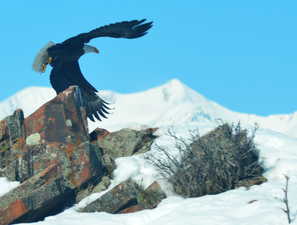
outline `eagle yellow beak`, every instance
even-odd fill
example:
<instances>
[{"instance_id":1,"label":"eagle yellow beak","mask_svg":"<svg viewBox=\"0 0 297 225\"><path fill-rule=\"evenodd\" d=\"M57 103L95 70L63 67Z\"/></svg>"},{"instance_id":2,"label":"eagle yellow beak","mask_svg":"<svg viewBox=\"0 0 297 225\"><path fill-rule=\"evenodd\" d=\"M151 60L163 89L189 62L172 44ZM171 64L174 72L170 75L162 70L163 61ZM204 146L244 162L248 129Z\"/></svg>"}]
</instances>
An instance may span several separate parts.
<instances>
[{"instance_id":1,"label":"eagle yellow beak","mask_svg":"<svg viewBox=\"0 0 297 225\"><path fill-rule=\"evenodd\" d=\"M41 65L41 71L42 73L45 72L47 65L51 63L53 61L52 57L49 57L46 62Z\"/></svg>"}]
</instances>

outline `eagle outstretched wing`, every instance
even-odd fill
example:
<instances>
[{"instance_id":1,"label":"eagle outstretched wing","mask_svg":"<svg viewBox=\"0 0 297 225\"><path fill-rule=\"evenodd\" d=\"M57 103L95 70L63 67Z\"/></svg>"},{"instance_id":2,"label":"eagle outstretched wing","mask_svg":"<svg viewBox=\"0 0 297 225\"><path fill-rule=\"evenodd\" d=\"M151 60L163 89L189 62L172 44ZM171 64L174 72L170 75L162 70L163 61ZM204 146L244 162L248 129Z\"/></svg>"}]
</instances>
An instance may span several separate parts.
<instances>
[{"instance_id":1,"label":"eagle outstretched wing","mask_svg":"<svg viewBox=\"0 0 297 225\"><path fill-rule=\"evenodd\" d=\"M81 87L90 92L97 92L97 89L86 80L81 71L78 61L70 61L72 62L65 63L60 67L64 67L60 70L63 71L63 76L70 84L71 85L77 85Z\"/></svg>"},{"instance_id":2,"label":"eagle outstretched wing","mask_svg":"<svg viewBox=\"0 0 297 225\"><path fill-rule=\"evenodd\" d=\"M109 103L108 103L98 96L96 93L87 91L85 89L81 88L81 90L83 101L83 105L84 105L86 109L87 117L94 122L94 116L97 120L101 121L101 118L107 118L107 114L109 114L109 112L107 112L111 109L108 107Z\"/></svg>"},{"instance_id":3,"label":"eagle outstretched wing","mask_svg":"<svg viewBox=\"0 0 297 225\"><path fill-rule=\"evenodd\" d=\"M84 44L95 38L102 37L123 38L132 39L144 36L152 26L154 22L144 22L147 20L144 19L140 20L135 20L119 22L107 25L94 29L89 32L80 34L70 38L61 43L56 44L52 42L43 48L34 61L34 69L39 72L44 72L47 65L49 64L53 67L50 76L50 81L57 94L65 90L70 86L75 85L79 87L81 92L83 106L86 108L87 116L94 122L94 117L99 120L102 118L106 118L109 113L110 108L108 107L109 103L105 101L97 95L97 91L95 87L90 84L84 77L80 69L78 61L79 58L86 53L91 52L98 52L97 48Z\"/></svg>"},{"instance_id":4,"label":"eagle outstretched wing","mask_svg":"<svg viewBox=\"0 0 297 225\"><path fill-rule=\"evenodd\" d=\"M75 85L79 87L81 92L82 98L82 103L86 110L87 115L90 120L95 121L94 117L101 122L101 118L107 118L107 114L110 109L108 106L109 104L97 95L97 91L84 77L80 70L79 65L77 61L72 61L53 68L51 72L50 80L53 87L58 94L70 86Z\"/></svg>"},{"instance_id":5,"label":"eagle outstretched wing","mask_svg":"<svg viewBox=\"0 0 297 225\"><path fill-rule=\"evenodd\" d=\"M107 25L94 29L87 33L82 33L76 36L70 38L64 41L62 44L84 43L88 43L91 39L101 37L123 38L126 38L131 39L140 37L145 35L150 28L152 27L153 23L154 22L150 22L144 23L147 19L141 19L143 20L138 20L126 21L115 23Z\"/></svg>"},{"instance_id":6,"label":"eagle outstretched wing","mask_svg":"<svg viewBox=\"0 0 297 225\"><path fill-rule=\"evenodd\" d=\"M81 89L82 96L84 101L84 105L86 108L86 113L90 120L95 121L93 117L93 116L100 121L102 117L107 118L106 114L109 114L108 110L110 110L109 106L108 108L109 103L108 103L102 99L96 94L97 90L86 80L81 72L79 65L77 61L73 62L71 62L67 64L67 69L63 72L64 76L69 84L70 85L78 85Z\"/></svg>"}]
</instances>

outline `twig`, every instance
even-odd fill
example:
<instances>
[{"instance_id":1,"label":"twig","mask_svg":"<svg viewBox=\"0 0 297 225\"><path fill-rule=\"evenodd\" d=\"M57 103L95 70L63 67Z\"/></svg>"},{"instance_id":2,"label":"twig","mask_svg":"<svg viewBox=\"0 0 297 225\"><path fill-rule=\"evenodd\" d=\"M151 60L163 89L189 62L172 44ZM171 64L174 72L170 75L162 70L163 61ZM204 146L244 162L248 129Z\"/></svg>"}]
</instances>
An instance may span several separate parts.
<instances>
[{"instance_id":1,"label":"twig","mask_svg":"<svg viewBox=\"0 0 297 225\"><path fill-rule=\"evenodd\" d=\"M291 179L286 175L284 175L284 176L286 180L285 186L282 190L284 194L283 200L282 198L281 201L285 204L285 208L282 208L282 210L285 214L286 213L289 225L292 221L292 219L289 205L288 194L289 179Z\"/></svg>"}]
</instances>

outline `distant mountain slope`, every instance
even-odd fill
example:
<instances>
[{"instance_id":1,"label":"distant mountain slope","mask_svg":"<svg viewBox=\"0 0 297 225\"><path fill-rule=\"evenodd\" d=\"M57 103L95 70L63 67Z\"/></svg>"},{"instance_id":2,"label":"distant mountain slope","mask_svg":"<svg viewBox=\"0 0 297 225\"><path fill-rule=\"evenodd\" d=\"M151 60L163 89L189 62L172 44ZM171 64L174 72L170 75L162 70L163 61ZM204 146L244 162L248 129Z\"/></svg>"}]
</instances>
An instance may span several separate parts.
<instances>
[{"instance_id":1,"label":"distant mountain slope","mask_svg":"<svg viewBox=\"0 0 297 225\"><path fill-rule=\"evenodd\" d=\"M182 83L174 78L165 84L142 92L130 94L123 94L107 91L100 92L101 95L107 99L107 101L116 102L111 106L114 108L108 119L102 122L90 123L90 130L98 126L112 130L118 129L124 127L132 127L136 128L144 126L163 126L173 124L181 124L189 122L196 122L200 124L218 123L219 119L230 122L235 122L240 121L244 124L251 124L258 123L261 128L273 130L297 138L297 112L286 115L272 115L267 117L263 117L255 115L234 112L227 109L214 102L207 99ZM10 114L17 108L23 108L26 117L33 112L40 106L55 96L55 92L51 88L37 87L29 87L17 93L11 97L0 103L0 119Z\"/></svg>"},{"instance_id":2,"label":"distant mountain slope","mask_svg":"<svg viewBox=\"0 0 297 225\"><path fill-rule=\"evenodd\" d=\"M43 104L48 101L55 96L55 92L53 89L44 87L28 87L18 92L12 96L1 102L0 103L0 119L2 119L8 115L12 114L15 110L19 108L23 109L25 116L27 116L34 112L39 107Z\"/></svg>"}]
</instances>

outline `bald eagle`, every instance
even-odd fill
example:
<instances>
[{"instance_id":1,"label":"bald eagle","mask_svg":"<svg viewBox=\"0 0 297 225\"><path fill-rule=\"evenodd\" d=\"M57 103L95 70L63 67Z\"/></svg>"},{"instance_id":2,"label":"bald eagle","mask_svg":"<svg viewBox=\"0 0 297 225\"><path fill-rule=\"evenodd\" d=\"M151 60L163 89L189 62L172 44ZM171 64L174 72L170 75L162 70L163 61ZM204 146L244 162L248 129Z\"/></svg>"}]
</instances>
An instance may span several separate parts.
<instances>
[{"instance_id":1,"label":"bald eagle","mask_svg":"<svg viewBox=\"0 0 297 225\"><path fill-rule=\"evenodd\" d=\"M106 118L109 108L107 102L102 99L96 94L97 90L85 79L80 69L78 61L81 56L87 53L99 53L99 50L95 47L86 44L92 39L100 37L125 38L132 39L144 36L152 26L152 22L144 22L147 20L143 19L141 20L136 20L120 22L103 26L92 30L86 33L82 33L76 36L70 38L61 43L50 42L40 50L34 60L33 69L37 72L45 72L47 64L51 65L52 69L50 75L50 82L57 94L63 91L72 85L76 85L80 88L84 106L85 106L87 115L90 120L95 121L94 117L101 121L101 117Z\"/></svg>"}]
</instances>

